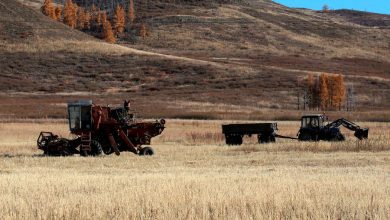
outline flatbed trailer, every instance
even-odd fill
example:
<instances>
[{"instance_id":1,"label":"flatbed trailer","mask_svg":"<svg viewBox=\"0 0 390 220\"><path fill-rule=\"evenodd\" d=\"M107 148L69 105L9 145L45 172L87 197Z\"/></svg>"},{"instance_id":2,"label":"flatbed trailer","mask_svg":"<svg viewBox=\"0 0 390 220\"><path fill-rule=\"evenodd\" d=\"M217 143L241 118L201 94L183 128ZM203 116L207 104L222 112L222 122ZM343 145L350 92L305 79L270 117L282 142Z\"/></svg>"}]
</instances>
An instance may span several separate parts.
<instances>
[{"instance_id":1,"label":"flatbed trailer","mask_svg":"<svg viewBox=\"0 0 390 220\"><path fill-rule=\"evenodd\" d=\"M231 145L241 145L243 141L243 137L246 135L250 136L257 135L259 143L264 143L275 142L276 133L277 127L277 123L252 123L250 124L230 124L222 125L222 131L225 136L226 144Z\"/></svg>"}]
</instances>

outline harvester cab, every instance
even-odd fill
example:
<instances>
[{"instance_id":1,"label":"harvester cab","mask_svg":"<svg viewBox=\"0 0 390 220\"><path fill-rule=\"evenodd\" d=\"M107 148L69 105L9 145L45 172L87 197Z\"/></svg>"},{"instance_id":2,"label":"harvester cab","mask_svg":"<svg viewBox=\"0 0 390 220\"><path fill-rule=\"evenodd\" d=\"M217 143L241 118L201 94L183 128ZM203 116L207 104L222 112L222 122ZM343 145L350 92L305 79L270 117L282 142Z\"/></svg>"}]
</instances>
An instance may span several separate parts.
<instances>
[{"instance_id":1,"label":"harvester cab","mask_svg":"<svg viewBox=\"0 0 390 220\"><path fill-rule=\"evenodd\" d=\"M80 101L68 103L68 113L69 127L71 132L73 133L77 132L81 130L91 130L92 128L93 123L92 116L92 103L91 99L86 101Z\"/></svg>"}]
</instances>

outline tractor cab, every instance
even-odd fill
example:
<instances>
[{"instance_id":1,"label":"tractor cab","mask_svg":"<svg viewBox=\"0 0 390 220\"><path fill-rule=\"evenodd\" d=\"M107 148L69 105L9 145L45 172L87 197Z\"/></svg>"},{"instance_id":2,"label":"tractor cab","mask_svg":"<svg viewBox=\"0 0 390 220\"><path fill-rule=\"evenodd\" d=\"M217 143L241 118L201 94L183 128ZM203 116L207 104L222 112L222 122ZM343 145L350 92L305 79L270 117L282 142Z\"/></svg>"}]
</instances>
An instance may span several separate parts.
<instances>
[{"instance_id":1,"label":"tractor cab","mask_svg":"<svg viewBox=\"0 0 390 220\"><path fill-rule=\"evenodd\" d=\"M87 130L91 130L92 128L92 101L90 100L79 100L81 101L72 102L68 103L68 115L70 131L73 133L78 131Z\"/></svg>"},{"instance_id":2,"label":"tractor cab","mask_svg":"<svg viewBox=\"0 0 390 220\"><path fill-rule=\"evenodd\" d=\"M307 115L302 117L301 120L301 128L320 128L324 127L325 117L326 116L319 114L315 114L317 115Z\"/></svg>"}]
</instances>

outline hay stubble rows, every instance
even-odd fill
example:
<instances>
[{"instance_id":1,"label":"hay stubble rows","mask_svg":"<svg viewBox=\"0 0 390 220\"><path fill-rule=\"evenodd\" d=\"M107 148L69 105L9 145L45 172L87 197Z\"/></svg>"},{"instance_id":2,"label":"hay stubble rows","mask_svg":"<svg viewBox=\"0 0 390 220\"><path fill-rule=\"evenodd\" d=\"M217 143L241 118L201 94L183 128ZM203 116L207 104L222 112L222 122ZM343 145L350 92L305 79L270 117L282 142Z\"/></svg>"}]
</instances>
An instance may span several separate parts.
<instances>
[{"instance_id":1,"label":"hay stubble rows","mask_svg":"<svg viewBox=\"0 0 390 220\"><path fill-rule=\"evenodd\" d=\"M240 147L228 147L223 144L223 139L219 132L221 121L168 120L167 130L153 142L157 153L154 157L139 157L130 153L123 153L119 158L113 155L94 158L72 157L41 157L39 151L35 149L34 143L37 133L41 130L51 130L64 136L68 134L65 122L23 123L0 123L0 149L1 153L0 172L0 214L5 219L35 218L46 219L60 218L105 219L109 218L122 219L242 219L308 218L313 219L355 218L386 219L390 217L390 159L388 135L388 123L363 123L371 128L369 142L361 143L366 148L358 148L357 142L348 135L348 141L340 145L333 143L303 143L285 140L269 145L257 145L254 138L244 140L246 144ZM293 136L298 126L296 122L282 122L280 126L280 133Z\"/></svg>"}]
</instances>

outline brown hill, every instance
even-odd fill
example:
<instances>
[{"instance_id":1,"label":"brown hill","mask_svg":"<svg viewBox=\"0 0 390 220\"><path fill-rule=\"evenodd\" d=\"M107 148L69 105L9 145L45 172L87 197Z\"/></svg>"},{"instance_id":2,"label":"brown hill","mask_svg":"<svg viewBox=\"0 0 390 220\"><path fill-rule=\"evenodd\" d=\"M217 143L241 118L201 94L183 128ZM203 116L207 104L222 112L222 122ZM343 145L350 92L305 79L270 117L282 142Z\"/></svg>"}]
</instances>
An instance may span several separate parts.
<instances>
[{"instance_id":1,"label":"brown hill","mask_svg":"<svg viewBox=\"0 0 390 220\"><path fill-rule=\"evenodd\" d=\"M139 104L138 108L144 115L154 116L221 117L242 114L260 114L259 108L270 109L274 116L255 115L254 118L282 117L284 109L294 109L296 105L297 82L305 77L309 72L318 73L322 72L341 73L346 74L346 81L353 84L360 109L389 109L390 69L390 35L389 16L349 11L337 11L325 13L301 9L291 9L268 1L250 0L227 3L215 1L135 1L138 22L146 23L152 35L145 39L132 38L120 41L120 45L108 44L43 16L32 1L26 1L30 6L11 0L0 0L0 79L1 103L7 103L0 112L4 116L63 116L65 112L61 103L74 98L92 98L112 103L129 96ZM159 105L159 110L147 107ZM46 108L45 103L52 103Z\"/></svg>"}]
</instances>

